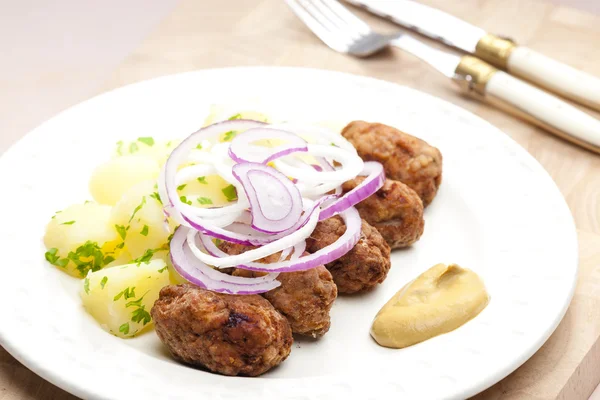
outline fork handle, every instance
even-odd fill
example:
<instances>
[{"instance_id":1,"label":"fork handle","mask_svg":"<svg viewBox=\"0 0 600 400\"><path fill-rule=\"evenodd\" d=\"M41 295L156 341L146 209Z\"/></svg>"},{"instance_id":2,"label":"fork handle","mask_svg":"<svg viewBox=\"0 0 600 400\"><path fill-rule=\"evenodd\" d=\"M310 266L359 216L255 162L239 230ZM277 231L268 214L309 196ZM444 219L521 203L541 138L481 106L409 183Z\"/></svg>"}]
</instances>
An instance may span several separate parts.
<instances>
[{"instance_id":1,"label":"fork handle","mask_svg":"<svg viewBox=\"0 0 600 400\"><path fill-rule=\"evenodd\" d=\"M471 56L464 56L457 68L455 79L465 91L471 95L534 124L564 139L600 154L600 121L554 96L491 66L483 61Z\"/></svg>"}]
</instances>

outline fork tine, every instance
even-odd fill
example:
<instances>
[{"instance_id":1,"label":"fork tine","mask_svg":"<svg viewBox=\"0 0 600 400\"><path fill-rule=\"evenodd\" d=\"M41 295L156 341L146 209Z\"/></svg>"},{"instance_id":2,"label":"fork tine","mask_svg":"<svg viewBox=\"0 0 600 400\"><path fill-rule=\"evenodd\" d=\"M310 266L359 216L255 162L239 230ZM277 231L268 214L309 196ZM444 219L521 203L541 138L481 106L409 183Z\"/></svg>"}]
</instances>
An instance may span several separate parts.
<instances>
[{"instance_id":1,"label":"fork tine","mask_svg":"<svg viewBox=\"0 0 600 400\"><path fill-rule=\"evenodd\" d=\"M348 43L352 39L339 34L339 29L334 25L317 10L311 4L301 0L286 0L286 2L292 10L311 30L318 37L330 47L337 51L343 52L347 51Z\"/></svg>"},{"instance_id":2,"label":"fork tine","mask_svg":"<svg viewBox=\"0 0 600 400\"><path fill-rule=\"evenodd\" d=\"M362 34L368 34L372 31L370 27L363 21L357 17L345 7L337 0L315 0L321 2L324 6L328 8L329 12L334 15L337 19L341 21L345 24L353 28Z\"/></svg>"},{"instance_id":3,"label":"fork tine","mask_svg":"<svg viewBox=\"0 0 600 400\"><path fill-rule=\"evenodd\" d=\"M355 40L359 39L365 33L351 25L332 10L324 1L320 0L302 0L309 3L314 7L315 11L321 14L335 26L337 30L341 31Z\"/></svg>"}]
</instances>

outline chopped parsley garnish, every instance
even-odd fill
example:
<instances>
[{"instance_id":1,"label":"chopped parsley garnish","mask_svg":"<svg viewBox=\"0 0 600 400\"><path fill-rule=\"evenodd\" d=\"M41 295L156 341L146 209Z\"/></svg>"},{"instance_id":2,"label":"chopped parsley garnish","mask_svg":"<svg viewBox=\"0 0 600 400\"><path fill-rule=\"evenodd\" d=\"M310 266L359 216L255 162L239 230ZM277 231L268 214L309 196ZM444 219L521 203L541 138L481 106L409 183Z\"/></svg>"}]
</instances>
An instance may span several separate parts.
<instances>
[{"instance_id":1,"label":"chopped parsley garnish","mask_svg":"<svg viewBox=\"0 0 600 400\"><path fill-rule=\"evenodd\" d=\"M178 191L180 191L184 189L186 189L184 188L188 185L186 184L181 184L183 185L179 185L177 188Z\"/></svg>"},{"instance_id":2,"label":"chopped parsley garnish","mask_svg":"<svg viewBox=\"0 0 600 400\"><path fill-rule=\"evenodd\" d=\"M126 243L122 242L115 247L118 249L123 249L125 244Z\"/></svg>"},{"instance_id":3,"label":"chopped parsley garnish","mask_svg":"<svg viewBox=\"0 0 600 400\"><path fill-rule=\"evenodd\" d=\"M204 205L213 204L212 200L209 198L204 197L200 197L197 199L200 204Z\"/></svg>"},{"instance_id":4,"label":"chopped parsley garnish","mask_svg":"<svg viewBox=\"0 0 600 400\"><path fill-rule=\"evenodd\" d=\"M128 322L123 324L119 327L119 332L120 332L126 335L129 333L130 327Z\"/></svg>"},{"instance_id":5,"label":"chopped parsley garnish","mask_svg":"<svg viewBox=\"0 0 600 400\"><path fill-rule=\"evenodd\" d=\"M84 203L84 205L92 203L92 201L88 200L87 199Z\"/></svg>"},{"instance_id":6,"label":"chopped parsley garnish","mask_svg":"<svg viewBox=\"0 0 600 400\"><path fill-rule=\"evenodd\" d=\"M107 265L116 260L115 259L113 256L106 256L104 259L104 264Z\"/></svg>"},{"instance_id":7,"label":"chopped parsley garnish","mask_svg":"<svg viewBox=\"0 0 600 400\"><path fill-rule=\"evenodd\" d=\"M218 246L224 242L220 239L216 238L214 240L215 245Z\"/></svg>"},{"instance_id":8,"label":"chopped parsley garnish","mask_svg":"<svg viewBox=\"0 0 600 400\"><path fill-rule=\"evenodd\" d=\"M89 278L86 277L84 280L84 285L83 285L85 293L88 294L89 294Z\"/></svg>"},{"instance_id":9,"label":"chopped parsley garnish","mask_svg":"<svg viewBox=\"0 0 600 400\"><path fill-rule=\"evenodd\" d=\"M138 212L141 210L146 203L146 197L145 195L142 199L141 203L135 208L133 213L130 218L129 223L131 222L137 213Z\"/></svg>"},{"instance_id":10,"label":"chopped parsley garnish","mask_svg":"<svg viewBox=\"0 0 600 400\"><path fill-rule=\"evenodd\" d=\"M148 236L149 230L149 229L148 225L144 225L144 226L141 232L139 233L144 236Z\"/></svg>"},{"instance_id":11,"label":"chopped parsley garnish","mask_svg":"<svg viewBox=\"0 0 600 400\"><path fill-rule=\"evenodd\" d=\"M135 297L135 287L127 287L127 288L117 294L113 299L113 301L117 301L118 300L122 297L126 300Z\"/></svg>"},{"instance_id":12,"label":"chopped parsley garnish","mask_svg":"<svg viewBox=\"0 0 600 400\"><path fill-rule=\"evenodd\" d=\"M207 180L206 182L206 177L204 176L202 176L197 178L198 182L202 184L208 184Z\"/></svg>"},{"instance_id":13,"label":"chopped parsley garnish","mask_svg":"<svg viewBox=\"0 0 600 400\"><path fill-rule=\"evenodd\" d=\"M127 229L128 231L129 227L126 228L125 226L121 225L115 225L115 227L118 233L122 240L125 240L127 233Z\"/></svg>"},{"instance_id":14,"label":"chopped parsley garnish","mask_svg":"<svg viewBox=\"0 0 600 400\"><path fill-rule=\"evenodd\" d=\"M54 264L58 261L60 257L56 255L58 251L58 249L56 248L50 248L45 254L45 259L52 264Z\"/></svg>"},{"instance_id":15,"label":"chopped parsley garnish","mask_svg":"<svg viewBox=\"0 0 600 400\"><path fill-rule=\"evenodd\" d=\"M73 221L69 221L61 223L61 225L72 225L77 221L71 220Z\"/></svg>"},{"instance_id":16,"label":"chopped parsley garnish","mask_svg":"<svg viewBox=\"0 0 600 400\"><path fill-rule=\"evenodd\" d=\"M166 266L158 270L159 273L163 273L164 271L168 270L168 266Z\"/></svg>"},{"instance_id":17,"label":"chopped parsley garnish","mask_svg":"<svg viewBox=\"0 0 600 400\"><path fill-rule=\"evenodd\" d=\"M137 140L140 142L145 144L149 146L153 146L155 143L154 139L151 137L139 137Z\"/></svg>"},{"instance_id":18,"label":"chopped parsley garnish","mask_svg":"<svg viewBox=\"0 0 600 400\"><path fill-rule=\"evenodd\" d=\"M122 140L117 142L117 150L116 150L118 155L120 156L124 154L122 154L123 141Z\"/></svg>"},{"instance_id":19,"label":"chopped parsley garnish","mask_svg":"<svg viewBox=\"0 0 600 400\"><path fill-rule=\"evenodd\" d=\"M230 141L236 136L238 132L236 131L229 131L224 134L224 136L223 141L226 142Z\"/></svg>"},{"instance_id":20,"label":"chopped parsley garnish","mask_svg":"<svg viewBox=\"0 0 600 400\"><path fill-rule=\"evenodd\" d=\"M158 201L161 205L163 204L159 194L158 192L154 192L149 196L152 198L153 198Z\"/></svg>"},{"instance_id":21,"label":"chopped parsley garnish","mask_svg":"<svg viewBox=\"0 0 600 400\"><path fill-rule=\"evenodd\" d=\"M196 149L201 150L202 150L202 144L198 144L196 147Z\"/></svg>"},{"instance_id":22,"label":"chopped parsley garnish","mask_svg":"<svg viewBox=\"0 0 600 400\"><path fill-rule=\"evenodd\" d=\"M57 255L58 249L54 248L51 248L45 253L45 257L47 261L53 265L65 268L69 261L69 259L67 258L62 258L62 259Z\"/></svg>"},{"instance_id":23,"label":"chopped parsley garnish","mask_svg":"<svg viewBox=\"0 0 600 400\"><path fill-rule=\"evenodd\" d=\"M132 312L132 321L138 323L142 322L143 326L144 325L148 324L151 320L151 316L149 312L145 310L145 306L142 305L142 306L138 308Z\"/></svg>"},{"instance_id":24,"label":"chopped parsley garnish","mask_svg":"<svg viewBox=\"0 0 600 400\"><path fill-rule=\"evenodd\" d=\"M151 260L155 253L161 250L162 249L147 249L142 256L138 258L133 260L132 263L137 263L139 267L140 263L144 263L148 264Z\"/></svg>"},{"instance_id":25,"label":"chopped parsley garnish","mask_svg":"<svg viewBox=\"0 0 600 400\"><path fill-rule=\"evenodd\" d=\"M186 203L184 204L192 205L192 201L187 199L187 197L185 196L181 196L180 199L181 202Z\"/></svg>"},{"instance_id":26,"label":"chopped parsley garnish","mask_svg":"<svg viewBox=\"0 0 600 400\"><path fill-rule=\"evenodd\" d=\"M243 116L239 113L237 114L236 114L230 117L228 120L235 120L243 118L241 117Z\"/></svg>"},{"instance_id":27,"label":"chopped parsley garnish","mask_svg":"<svg viewBox=\"0 0 600 400\"><path fill-rule=\"evenodd\" d=\"M132 154L138 151L139 151L139 147L136 142L132 142L129 147L129 153Z\"/></svg>"},{"instance_id":28,"label":"chopped parsley garnish","mask_svg":"<svg viewBox=\"0 0 600 400\"><path fill-rule=\"evenodd\" d=\"M125 308L133 307L137 308L132 312L132 316L131 321L138 323L142 323L144 325L148 324L151 320L151 316L149 312L145 310L145 305L142 304L143 299L148 292L136 300L126 303Z\"/></svg>"},{"instance_id":29,"label":"chopped parsley garnish","mask_svg":"<svg viewBox=\"0 0 600 400\"><path fill-rule=\"evenodd\" d=\"M90 270L93 272L99 270L109 263L114 261L114 257L109 255L105 257L100 247L97 242L89 241L80 246L74 251L69 252L67 258L59 260L54 264L65 267L69 261L73 262L82 277L85 277Z\"/></svg>"},{"instance_id":30,"label":"chopped parsley garnish","mask_svg":"<svg viewBox=\"0 0 600 400\"><path fill-rule=\"evenodd\" d=\"M234 186L230 184L230 185L222 189L222 193L224 194L228 201L233 201L237 200L237 192L235 186Z\"/></svg>"},{"instance_id":31,"label":"chopped parsley garnish","mask_svg":"<svg viewBox=\"0 0 600 400\"><path fill-rule=\"evenodd\" d=\"M108 277L106 276L104 276L100 283L102 289L104 289L105 286L108 280Z\"/></svg>"},{"instance_id":32,"label":"chopped parsley garnish","mask_svg":"<svg viewBox=\"0 0 600 400\"><path fill-rule=\"evenodd\" d=\"M55 215L52 216L52 219L56 219L55 218L58 214L62 212L63 211L57 211L56 210Z\"/></svg>"}]
</instances>

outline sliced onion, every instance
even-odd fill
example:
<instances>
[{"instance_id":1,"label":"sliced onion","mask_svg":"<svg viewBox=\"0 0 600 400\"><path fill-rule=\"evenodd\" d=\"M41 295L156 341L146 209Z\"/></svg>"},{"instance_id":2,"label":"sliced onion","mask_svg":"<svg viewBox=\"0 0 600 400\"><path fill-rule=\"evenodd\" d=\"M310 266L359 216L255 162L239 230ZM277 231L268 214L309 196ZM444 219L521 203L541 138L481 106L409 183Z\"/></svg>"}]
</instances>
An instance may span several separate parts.
<instances>
[{"instance_id":1,"label":"sliced onion","mask_svg":"<svg viewBox=\"0 0 600 400\"><path fill-rule=\"evenodd\" d=\"M176 174L179 166L184 164L190 152L205 140L212 140L216 142L223 133L233 130L238 131L242 131L266 125L264 123L250 120L232 120L218 123L208 126L197 131L181 142L173 151L162 169L159 177L158 186L160 196L165 202L166 211L181 224L187 224L182 216L180 210L183 204L177 194Z\"/></svg>"},{"instance_id":2,"label":"sliced onion","mask_svg":"<svg viewBox=\"0 0 600 400\"><path fill-rule=\"evenodd\" d=\"M174 267L180 275L190 282L194 284L212 291L234 294L254 294L263 293L278 287L281 283L276 280L277 274L270 274L265 276L254 278L249 278L232 276L213 269L196 258L190 250L187 241L187 231L190 229L183 227L179 227L175 232L170 244L170 256Z\"/></svg>"},{"instance_id":3,"label":"sliced onion","mask_svg":"<svg viewBox=\"0 0 600 400\"><path fill-rule=\"evenodd\" d=\"M277 158L297 152L305 152L308 150L306 141L294 134L289 132L266 127L264 128L256 128L248 130L238 135L233 139L229 148L229 154L232 159L238 163L247 162L252 162L265 164ZM270 148L253 144L255 142L262 140L268 140L273 139L283 140L286 143Z\"/></svg>"},{"instance_id":4,"label":"sliced onion","mask_svg":"<svg viewBox=\"0 0 600 400\"><path fill-rule=\"evenodd\" d=\"M278 233L289 229L298 222L302 213L302 198L296 186L283 174L271 167L261 164L248 162L237 164L233 167L233 175L241 183L249 202L252 216L252 227L257 230L268 233Z\"/></svg>"},{"instance_id":5,"label":"sliced onion","mask_svg":"<svg viewBox=\"0 0 600 400\"><path fill-rule=\"evenodd\" d=\"M285 162L285 158L278 159L274 161L275 167L285 175L297 178L302 181L331 182L340 184L357 176L363 168L363 160L357 155L334 146L314 145L308 144L308 150L311 155L331 158L342 164L341 168L333 171L320 172L316 171L312 168L308 169L293 166Z\"/></svg>"},{"instance_id":6,"label":"sliced onion","mask_svg":"<svg viewBox=\"0 0 600 400\"><path fill-rule=\"evenodd\" d=\"M342 149L356 153L355 147L340 134L329 129L322 127L310 125L285 122L287 123L274 124L270 125L270 128L275 129L279 129L294 133L302 137L308 136L313 139L318 143L326 145L330 145L332 144Z\"/></svg>"},{"instance_id":7,"label":"sliced onion","mask_svg":"<svg viewBox=\"0 0 600 400\"><path fill-rule=\"evenodd\" d=\"M239 255L235 255L222 258L212 256L200 250L193 242L192 238L197 234L201 237L206 236L200 232L189 231L188 235L188 242L195 256L205 263L213 266L217 268L223 268L235 266L239 264L260 259L281 251L286 248L294 245L300 241L306 239L313 231L318 221L318 213L314 211L304 226L298 229L282 238L270 243L262 245L262 246Z\"/></svg>"},{"instance_id":8,"label":"sliced onion","mask_svg":"<svg viewBox=\"0 0 600 400\"><path fill-rule=\"evenodd\" d=\"M383 167L379 162L364 162L364 168L360 175L367 175L367 177L356 187L321 211L319 219L322 220L329 218L357 204L377 192L383 185L385 181L385 175Z\"/></svg>"},{"instance_id":9,"label":"sliced onion","mask_svg":"<svg viewBox=\"0 0 600 400\"><path fill-rule=\"evenodd\" d=\"M346 231L333 243L312 254L303 256L296 259L273 263L245 262L237 260L243 260L244 258L257 260L268 255L256 257L256 253L248 254L261 248L246 251L238 255L231 256L223 252L219 249L209 240L205 237L200 236L202 244L206 245L207 251L215 254L215 258L224 257L220 260L229 260L236 256L234 264L237 268L255 271L268 272L291 272L310 269L322 265L329 263L341 257L350 251L360 239L362 222L357 210L352 207L339 214L346 226ZM190 247L196 257L202 259L197 252L201 249Z\"/></svg>"}]
</instances>

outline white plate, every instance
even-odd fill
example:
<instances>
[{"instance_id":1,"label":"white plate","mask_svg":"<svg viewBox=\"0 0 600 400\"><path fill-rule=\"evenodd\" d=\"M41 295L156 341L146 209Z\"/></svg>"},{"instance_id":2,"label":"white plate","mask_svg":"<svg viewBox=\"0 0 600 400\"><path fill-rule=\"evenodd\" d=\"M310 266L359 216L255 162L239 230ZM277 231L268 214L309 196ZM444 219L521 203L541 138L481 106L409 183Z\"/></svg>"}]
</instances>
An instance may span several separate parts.
<instances>
[{"instance_id":1,"label":"white plate","mask_svg":"<svg viewBox=\"0 0 600 400\"><path fill-rule=\"evenodd\" d=\"M192 72L139 83L96 97L55 117L25 137L0 159L0 181L2 185L0 240L2 248L2 278L0 282L0 343L15 357L44 378L81 397L115 399L212 398L243 399L374 399L390 393L399 398L461 398L475 394L500 380L528 359L546 340L562 318L572 296L577 273L577 247L575 226L562 196L541 166L511 139L488 123L450 104L411 89L367 78L316 70L281 68L241 68ZM321 341L296 340L289 358L281 366L258 378L225 377L197 370L172 361L153 332L126 341L105 333L84 311L77 295L79 282L45 263L41 239L46 223L54 211L88 198L87 181L94 167L109 157L117 140L142 136L173 138L184 136L200 127L211 103L237 102L241 99L255 101L256 107L279 117L306 121L362 119L390 124L422 138L441 149L444 159L444 178L438 196L426 212L425 235L412 249L392 253L392 268L386 282L369 294L338 298L332 310L332 328ZM475 319L455 331L400 351L381 348L369 336L370 323L377 310L407 281L438 262L457 263L481 274L492 296L491 304Z\"/></svg>"}]
</instances>

